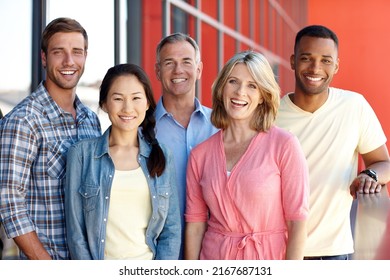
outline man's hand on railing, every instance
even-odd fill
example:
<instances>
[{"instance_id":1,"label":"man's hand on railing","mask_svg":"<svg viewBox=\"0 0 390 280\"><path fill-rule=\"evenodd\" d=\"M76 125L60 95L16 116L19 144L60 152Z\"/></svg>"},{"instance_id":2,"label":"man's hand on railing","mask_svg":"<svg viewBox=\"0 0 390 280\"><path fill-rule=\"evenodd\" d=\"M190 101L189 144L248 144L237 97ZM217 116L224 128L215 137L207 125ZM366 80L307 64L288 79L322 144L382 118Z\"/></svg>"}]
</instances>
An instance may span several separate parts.
<instances>
[{"instance_id":1,"label":"man's hand on railing","mask_svg":"<svg viewBox=\"0 0 390 280\"><path fill-rule=\"evenodd\" d=\"M367 194L380 193L382 188L382 185L366 174L362 173L361 172L354 180L351 184L350 187L350 193L353 197L355 199L357 198L357 194Z\"/></svg>"}]
</instances>

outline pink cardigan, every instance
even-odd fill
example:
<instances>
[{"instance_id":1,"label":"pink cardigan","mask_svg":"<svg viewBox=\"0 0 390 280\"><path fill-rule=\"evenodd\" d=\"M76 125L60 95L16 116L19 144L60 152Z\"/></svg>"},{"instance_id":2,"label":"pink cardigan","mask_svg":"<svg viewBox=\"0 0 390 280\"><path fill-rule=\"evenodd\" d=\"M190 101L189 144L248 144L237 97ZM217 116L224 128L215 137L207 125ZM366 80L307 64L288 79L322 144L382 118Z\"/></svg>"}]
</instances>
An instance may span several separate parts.
<instances>
[{"instance_id":1,"label":"pink cardigan","mask_svg":"<svg viewBox=\"0 0 390 280\"><path fill-rule=\"evenodd\" d=\"M187 222L208 222L208 227L203 240L201 252L201 259L284 259L286 250L287 234L286 220L305 220L308 215L308 204L309 188L307 163L297 138L290 133L277 127L272 127L267 133L261 132L252 140L247 150L231 171L230 177L227 176L226 163L223 142L223 132L220 131L193 149L190 155L187 172L187 201L185 218Z\"/></svg>"}]
</instances>

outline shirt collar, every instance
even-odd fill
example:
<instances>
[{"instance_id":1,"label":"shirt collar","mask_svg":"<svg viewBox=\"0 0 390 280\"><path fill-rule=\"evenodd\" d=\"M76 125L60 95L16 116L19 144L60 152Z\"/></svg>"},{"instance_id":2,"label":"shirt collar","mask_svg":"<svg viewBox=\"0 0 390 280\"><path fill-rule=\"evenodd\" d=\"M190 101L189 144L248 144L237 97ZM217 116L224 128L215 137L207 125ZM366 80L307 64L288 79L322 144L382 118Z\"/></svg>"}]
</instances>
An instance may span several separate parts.
<instances>
[{"instance_id":1,"label":"shirt collar","mask_svg":"<svg viewBox=\"0 0 390 280\"><path fill-rule=\"evenodd\" d=\"M35 95L38 102L43 106L44 110L43 114L46 114L49 119L53 120L58 118L62 116L65 112L53 99L45 87L44 84L45 81L42 81L34 92ZM80 100L76 94L74 103L76 111L77 120L79 121L87 116L92 119L93 117L92 113Z\"/></svg>"},{"instance_id":2,"label":"shirt collar","mask_svg":"<svg viewBox=\"0 0 390 280\"><path fill-rule=\"evenodd\" d=\"M207 114L205 110L205 107L201 105L201 104L198 98L195 98L195 111L193 112L198 112L202 114L203 116L207 118Z\"/></svg>"},{"instance_id":3,"label":"shirt collar","mask_svg":"<svg viewBox=\"0 0 390 280\"><path fill-rule=\"evenodd\" d=\"M169 113L165 108L162 101L163 99L163 97L161 97L158 102L156 106L155 115L156 122L158 122L161 118ZM195 108L194 113L198 113L202 114L205 118L207 118L207 114L205 110L204 106L202 106L198 98L195 97L194 104L195 102Z\"/></svg>"},{"instance_id":4,"label":"shirt collar","mask_svg":"<svg viewBox=\"0 0 390 280\"><path fill-rule=\"evenodd\" d=\"M109 137L111 129L111 125L104 133L104 134L97 139L97 143L95 151L95 158L99 158L106 154L109 154ZM142 134L141 129L138 130L139 150L139 154L147 158L149 157L151 150L151 146L144 138Z\"/></svg>"},{"instance_id":5,"label":"shirt collar","mask_svg":"<svg viewBox=\"0 0 390 280\"><path fill-rule=\"evenodd\" d=\"M106 154L109 154L109 138L111 127L111 125L104 133L103 135L97 138L97 143L95 151L95 157L98 158L99 158Z\"/></svg>"},{"instance_id":6,"label":"shirt collar","mask_svg":"<svg viewBox=\"0 0 390 280\"><path fill-rule=\"evenodd\" d=\"M161 97L158 102L156 106L155 113L155 117L157 123L163 116L168 114L168 113L165 108L162 101L162 97Z\"/></svg>"}]
</instances>

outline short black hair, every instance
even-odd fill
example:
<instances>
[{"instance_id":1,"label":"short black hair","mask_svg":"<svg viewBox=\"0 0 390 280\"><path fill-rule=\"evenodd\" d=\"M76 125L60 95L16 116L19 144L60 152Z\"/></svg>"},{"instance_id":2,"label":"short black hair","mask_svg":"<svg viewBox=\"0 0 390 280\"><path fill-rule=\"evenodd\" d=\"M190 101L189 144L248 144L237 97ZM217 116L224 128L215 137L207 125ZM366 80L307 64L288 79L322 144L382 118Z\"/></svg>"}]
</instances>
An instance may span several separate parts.
<instances>
[{"instance_id":1,"label":"short black hair","mask_svg":"<svg viewBox=\"0 0 390 280\"><path fill-rule=\"evenodd\" d=\"M328 28L324 26L320 25L311 25L305 27L298 32L295 39L294 52L300 42L301 38L305 36L312 37L320 38L331 39L333 40L337 49L338 49L339 44L337 35L331 30Z\"/></svg>"}]
</instances>

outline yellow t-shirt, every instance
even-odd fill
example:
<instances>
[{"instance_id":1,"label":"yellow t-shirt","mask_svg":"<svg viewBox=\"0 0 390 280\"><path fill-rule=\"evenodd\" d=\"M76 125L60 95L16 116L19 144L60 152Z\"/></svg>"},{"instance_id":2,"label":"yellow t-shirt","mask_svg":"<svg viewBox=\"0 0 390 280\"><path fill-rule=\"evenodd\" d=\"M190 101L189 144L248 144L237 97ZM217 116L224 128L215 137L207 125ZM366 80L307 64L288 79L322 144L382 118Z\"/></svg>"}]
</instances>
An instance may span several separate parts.
<instances>
[{"instance_id":1,"label":"yellow t-shirt","mask_svg":"<svg viewBox=\"0 0 390 280\"><path fill-rule=\"evenodd\" d=\"M150 260L154 257L146 242L146 231L150 217L152 213L152 209L150 193L146 179L141 167L134 170L124 171L116 170L112 185L110 203L107 221L105 255L105 259L127 259Z\"/></svg>"}]
</instances>

